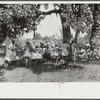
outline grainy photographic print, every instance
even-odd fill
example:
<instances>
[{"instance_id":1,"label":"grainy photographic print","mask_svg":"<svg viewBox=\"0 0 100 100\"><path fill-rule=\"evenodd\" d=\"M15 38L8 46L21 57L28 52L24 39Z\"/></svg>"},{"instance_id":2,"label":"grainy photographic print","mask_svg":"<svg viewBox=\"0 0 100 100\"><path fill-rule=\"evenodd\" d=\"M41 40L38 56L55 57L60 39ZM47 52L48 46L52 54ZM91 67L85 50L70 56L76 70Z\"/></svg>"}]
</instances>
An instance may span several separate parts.
<instances>
[{"instance_id":1,"label":"grainy photographic print","mask_svg":"<svg viewBox=\"0 0 100 100\"><path fill-rule=\"evenodd\" d=\"M100 5L98 2L97 4L89 3L53 3L26 3L28 4L20 3L15 3L13 4L0 4L0 82L99 82L100 80Z\"/></svg>"}]
</instances>

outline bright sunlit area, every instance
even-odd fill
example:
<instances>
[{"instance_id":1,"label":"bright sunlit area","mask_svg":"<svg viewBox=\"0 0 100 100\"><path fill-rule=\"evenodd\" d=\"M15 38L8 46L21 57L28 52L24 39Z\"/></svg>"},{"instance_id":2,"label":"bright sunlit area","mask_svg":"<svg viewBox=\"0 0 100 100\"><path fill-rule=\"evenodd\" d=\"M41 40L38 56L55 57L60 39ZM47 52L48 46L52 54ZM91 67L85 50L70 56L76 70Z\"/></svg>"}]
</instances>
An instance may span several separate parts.
<instances>
[{"instance_id":1,"label":"bright sunlit area","mask_svg":"<svg viewBox=\"0 0 100 100\"><path fill-rule=\"evenodd\" d=\"M45 17L40 23L40 25L38 25L37 30L37 32L41 34L41 36L44 36L42 37L47 36L51 36L55 35L56 38L61 38L62 31L61 20L59 16L59 14L53 14L49 15L45 16ZM43 11L46 12L54 9L53 5L50 4L47 10L46 8L45 10L44 6L40 6L42 7L40 8L42 12Z\"/></svg>"}]
</instances>

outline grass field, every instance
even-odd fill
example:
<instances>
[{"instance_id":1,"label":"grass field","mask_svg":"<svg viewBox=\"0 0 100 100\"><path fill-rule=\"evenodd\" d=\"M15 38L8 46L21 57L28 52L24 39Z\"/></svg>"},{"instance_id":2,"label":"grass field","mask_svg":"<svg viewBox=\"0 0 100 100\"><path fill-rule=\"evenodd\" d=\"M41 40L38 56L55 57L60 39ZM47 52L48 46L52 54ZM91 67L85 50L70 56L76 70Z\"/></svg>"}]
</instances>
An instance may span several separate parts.
<instances>
[{"instance_id":1,"label":"grass field","mask_svg":"<svg viewBox=\"0 0 100 100\"><path fill-rule=\"evenodd\" d=\"M0 82L96 82L100 81L100 63L98 62L94 62L90 63L86 64L88 63L81 64L77 64L81 66L77 67L74 67L76 66L70 67L68 67L68 68L64 70L65 69L58 70L54 69L56 70L48 70L46 71L42 70L42 72L38 74L34 72L34 70L27 68L24 67L16 68L11 69L13 70L1 69L0 74ZM42 66L37 66L40 67Z\"/></svg>"}]
</instances>

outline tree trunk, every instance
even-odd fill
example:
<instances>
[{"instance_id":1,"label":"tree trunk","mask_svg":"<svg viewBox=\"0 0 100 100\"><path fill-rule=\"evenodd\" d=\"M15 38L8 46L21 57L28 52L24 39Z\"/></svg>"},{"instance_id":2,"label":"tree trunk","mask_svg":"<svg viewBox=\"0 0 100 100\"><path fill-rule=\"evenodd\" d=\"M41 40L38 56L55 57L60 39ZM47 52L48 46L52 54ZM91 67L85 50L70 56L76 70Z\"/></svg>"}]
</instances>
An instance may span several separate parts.
<instances>
[{"instance_id":1,"label":"tree trunk","mask_svg":"<svg viewBox=\"0 0 100 100\"><path fill-rule=\"evenodd\" d=\"M92 25L90 38L89 41L91 45L91 40L94 38L96 30L96 25L94 25L96 24Z\"/></svg>"},{"instance_id":2,"label":"tree trunk","mask_svg":"<svg viewBox=\"0 0 100 100\"><path fill-rule=\"evenodd\" d=\"M70 43L70 41L72 37L71 33L70 26L63 27L63 23L65 22L62 15L60 15L62 26L63 39L63 43L65 43L69 44L68 52L69 52L68 58L71 60L72 60L72 43Z\"/></svg>"},{"instance_id":3,"label":"tree trunk","mask_svg":"<svg viewBox=\"0 0 100 100\"><path fill-rule=\"evenodd\" d=\"M63 28L63 43L68 43L69 44L71 37L70 26L66 26L68 27Z\"/></svg>"},{"instance_id":4,"label":"tree trunk","mask_svg":"<svg viewBox=\"0 0 100 100\"><path fill-rule=\"evenodd\" d=\"M76 28L77 26L75 37L74 41L75 41L76 46L77 48L78 38L80 31L78 28L79 28L78 22L80 17L81 17L81 5L78 5L78 11L76 11L76 16L75 14L76 18L76 22L77 24Z\"/></svg>"},{"instance_id":5,"label":"tree trunk","mask_svg":"<svg viewBox=\"0 0 100 100\"><path fill-rule=\"evenodd\" d=\"M63 23L65 22L63 17L64 16L60 15L62 26L63 39L63 43L68 43L69 44L71 37L71 35L70 26L67 26L63 27Z\"/></svg>"},{"instance_id":6,"label":"tree trunk","mask_svg":"<svg viewBox=\"0 0 100 100\"><path fill-rule=\"evenodd\" d=\"M36 30L33 30L34 34L33 32L33 39L35 39L35 34L36 36L35 31Z\"/></svg>"},{"instance_id":7,"label":"tree trunk","mask_svg":"<svg viewBox=\"0 0 100 100\"><path fill-rule=\"evenodd\" d=\"M78 41L78 37L80 32L77 28L75 36L75 41L77 47Z\"/></svg>"},{"instance_id":8,"label":"tree trunk","mask_svg":"<svg viewBox=\"0 0 100 100\"><path fill-rule=\"evenodd\" d=\"M96 16L97 18L98 5L96 4L92 5L94 6L94 8L92 12L93 14L93 18L94 24L92 26L91 31L91 35L89 41L89 42L92 48L92 44L91 40L94 39L94 38L96 34L97 21Z\"/></svg>"}]
</instances>

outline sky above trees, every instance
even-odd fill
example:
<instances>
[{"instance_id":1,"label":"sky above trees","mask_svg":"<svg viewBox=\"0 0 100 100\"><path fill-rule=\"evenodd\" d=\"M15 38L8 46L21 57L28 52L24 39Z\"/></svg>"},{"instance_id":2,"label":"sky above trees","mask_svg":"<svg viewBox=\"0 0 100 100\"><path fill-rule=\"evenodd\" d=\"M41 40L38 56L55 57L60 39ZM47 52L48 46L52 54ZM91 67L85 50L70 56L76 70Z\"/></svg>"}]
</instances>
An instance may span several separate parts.
<instances>
[{"instance_id":1,"label":"sky above trees","mask_svg":"<svg viewBox=\"0 0 100 100\"><path fill-rule=\"evenodd\" d=\"M62 28L61 21L59 14L55 15L57 14L50 14L52 15L48 15L44 18L46 19L41 20L40 25L38 25L37 30L37 32L41 34L41 36L44 36L42 37L46 36L50 36L55 35L56 38L61 37ZM53 7L53 5L49 5L49 8L47 9L44 8L44 6L41 6L41 9L40 7L41 11L47 11L55 9Z\"/></svg>"}]
</instances>

